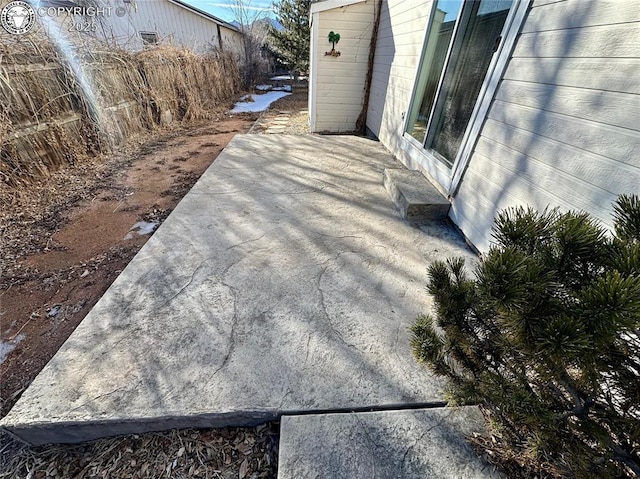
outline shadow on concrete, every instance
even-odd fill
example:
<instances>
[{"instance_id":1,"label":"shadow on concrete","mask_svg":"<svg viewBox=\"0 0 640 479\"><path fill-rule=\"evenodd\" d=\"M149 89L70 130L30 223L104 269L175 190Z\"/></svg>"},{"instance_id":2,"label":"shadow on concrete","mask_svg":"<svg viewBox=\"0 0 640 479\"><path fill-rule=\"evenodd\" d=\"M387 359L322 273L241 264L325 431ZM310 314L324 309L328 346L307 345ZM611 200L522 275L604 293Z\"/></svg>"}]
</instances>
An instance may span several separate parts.
<instances>
[{"instance_id":1,"label":"shadow on concrete","mask_svg":"<svg viewBox=\"0 0 640 479\"><path fill-rule=\"evenodd\" d=\"M381 180L384 168L398 166L379 144L362 138L333 136L239 135L227 147L101 299L1 424L30 443L77 442L103 436L180 427L216 427L254 424L299 411L341 410L425 404L442 401L441 381L415 362L410 353L408 327L416 316L432 306L424 290L427 266L435 259L463 255L474 258L455 231L441 223L418 228L409 226L397 215Z\"/></svg>"}]
</instances>

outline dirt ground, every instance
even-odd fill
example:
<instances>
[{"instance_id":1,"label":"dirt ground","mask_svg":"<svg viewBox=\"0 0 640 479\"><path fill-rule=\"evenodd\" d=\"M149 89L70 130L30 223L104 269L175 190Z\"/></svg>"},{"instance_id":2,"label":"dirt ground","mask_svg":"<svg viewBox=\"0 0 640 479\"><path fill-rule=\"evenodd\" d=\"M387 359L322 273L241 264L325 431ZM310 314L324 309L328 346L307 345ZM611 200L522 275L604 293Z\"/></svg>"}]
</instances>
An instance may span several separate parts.
<instances>
[{"instance_id":1,"label":"dirt ground","mask_svg":"<svg viewBox=\"0 0 640 479\"><path fill-rule=\"evenodd\" d=\"M0 365L0 415L4 416L27 387L150 236L150 229L161 223L235 134L248 132L257 115L224 116L208 124L165 131L117 154L61 169L49 180L17 195L7 190L2 191L1 233L3 240L4 269L0 283L0 360L4 358Z\"/></svg>"},{"instance_id":2,"label":"dirt ground","mask_svg":"<svg viewBox=\"0 0 640 479\"><path fill-rule=\"evenodd\" d=\"M308 88L304 85L294 87L292 95L284 97L274 103L273 107L265 111L255 123L249 133L272 134L289 134L300 135L309 133L308 116Z\"/></svg>"},{"instance_id":3,"label":"dirt ground","mask_svg":"<svg viewBox=\"0 0 640 479\"><path fill-rule=\"evenodd\" d=\"M229 115L226 110L213 113L214 119L203 123L177 126L129 140L126 146L111 154L65 166L43 181L18 191L0 185L0 376L0 417L4 416L119 274L232 138L239 133L265 133L272 120L285 114L291 117L288 133L306 134L306 89L280 100L264 113ZM276 477L277 424L268 424L254 428L195 431L189 430L126 436L74 446L27 447L0 432L0 478L13 477L167 477L255 478Z\"/></svg>"}]
</instances>

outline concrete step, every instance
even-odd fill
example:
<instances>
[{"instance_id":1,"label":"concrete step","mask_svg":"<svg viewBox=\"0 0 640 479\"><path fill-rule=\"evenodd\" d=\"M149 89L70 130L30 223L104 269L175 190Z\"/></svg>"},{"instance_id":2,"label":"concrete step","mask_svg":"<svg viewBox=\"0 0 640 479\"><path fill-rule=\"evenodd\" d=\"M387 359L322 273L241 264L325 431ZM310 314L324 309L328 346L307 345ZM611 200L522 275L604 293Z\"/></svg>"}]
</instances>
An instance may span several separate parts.
<instances>
[{"instance_id":1,"label":"concrete step","mask_svg":"<svg viewBox=\"0 0 640 479\"><path fill-rule=\"evenodd\" d=\"M439 408L393 411L337 414L321 414L301 416L286 416L282 417L279 453L278 479L315 479L319 478L388 479L428 478L433 479L486 479L503 477L476 455L465 439L465 435L483 431L482 416L476 407Z\"/></svg>"},{"instance_id":2,"label":"concrete step","mask_svg":"<svg viewBox=\"0 0 640 479\"><path fill-rule=\"evenodd\" d=\"M447 217L450 206L449 202L420 172L401 168L384 169L383 178L383 184L390 193L394 203L400 212L402 217L411 222L421 222L437 220L441 220Z\"/></svg>"}]
</instances>

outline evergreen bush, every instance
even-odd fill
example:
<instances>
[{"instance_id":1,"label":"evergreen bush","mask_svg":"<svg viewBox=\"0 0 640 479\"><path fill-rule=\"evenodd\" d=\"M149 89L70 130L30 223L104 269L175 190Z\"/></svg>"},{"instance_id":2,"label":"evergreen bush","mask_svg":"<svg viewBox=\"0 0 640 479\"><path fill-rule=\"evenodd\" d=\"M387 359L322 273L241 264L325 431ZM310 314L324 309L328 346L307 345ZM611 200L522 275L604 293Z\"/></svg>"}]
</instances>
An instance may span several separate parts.
<instances>
[{"instance_id":1,"label":"evergreen bush","mask_svg":"<svg viewBox=\"0 0 640 479\"><path fill-rule=\"evenodd\" d=\"M270 28L269 39L280 61L293 72L305 74L309 69L310 33L309 16L311 0L280 0L274 3L274 9L278 22L282 25L282 29Z\"/></svg>"},{"instance_id":2,"label":"evergreen bush","mask_svg":"<svg viewBox=\"0 0 640 479\"><path fill-rule=\"evenodd\" d=\"M467 276L463 259L435 262L429 269L428 291L435 299L435 315L420 315L412 326L412 346L417 359L428 364L435 373L449 378L448 400L454 404L479 404L484 409L503 457L513 457L518 464L538 465L537 478L543 470L550 476L600 478L640 475L640 201L637 195L621 195L614 206L614 232L608 232L586 213L546 210L541 213L529 208L508 209L497 216L493 232L494 243L475 269L475 279Z\"/></svg>"}]
</instances>

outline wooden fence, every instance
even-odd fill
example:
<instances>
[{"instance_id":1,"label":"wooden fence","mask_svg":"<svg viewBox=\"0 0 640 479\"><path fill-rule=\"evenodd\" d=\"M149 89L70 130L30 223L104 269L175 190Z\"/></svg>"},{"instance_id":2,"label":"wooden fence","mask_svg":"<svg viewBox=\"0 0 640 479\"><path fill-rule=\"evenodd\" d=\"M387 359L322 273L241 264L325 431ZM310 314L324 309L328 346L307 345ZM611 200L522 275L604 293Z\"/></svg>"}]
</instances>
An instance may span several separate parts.
<instances>
[{"instance_id":1,"label":"wooden fence","mask_svg":"<svg viewBox=\"0 0 640 479\"><path fill-rule=\"evenodd\" d=\"M107 51L94 48L88 53L72 53L65 55L50 42L18 42L0 44L0 181L15 187L43 178L61 165L80 160L88 155L104 152L122 143L129 136L165 123L202 118L214 107L229 102L237 92L240 81L236 63L231 57L220 54L204 56L170 47L160 47L133 54L121 51Z\"/></svg>"}]
</instances>

